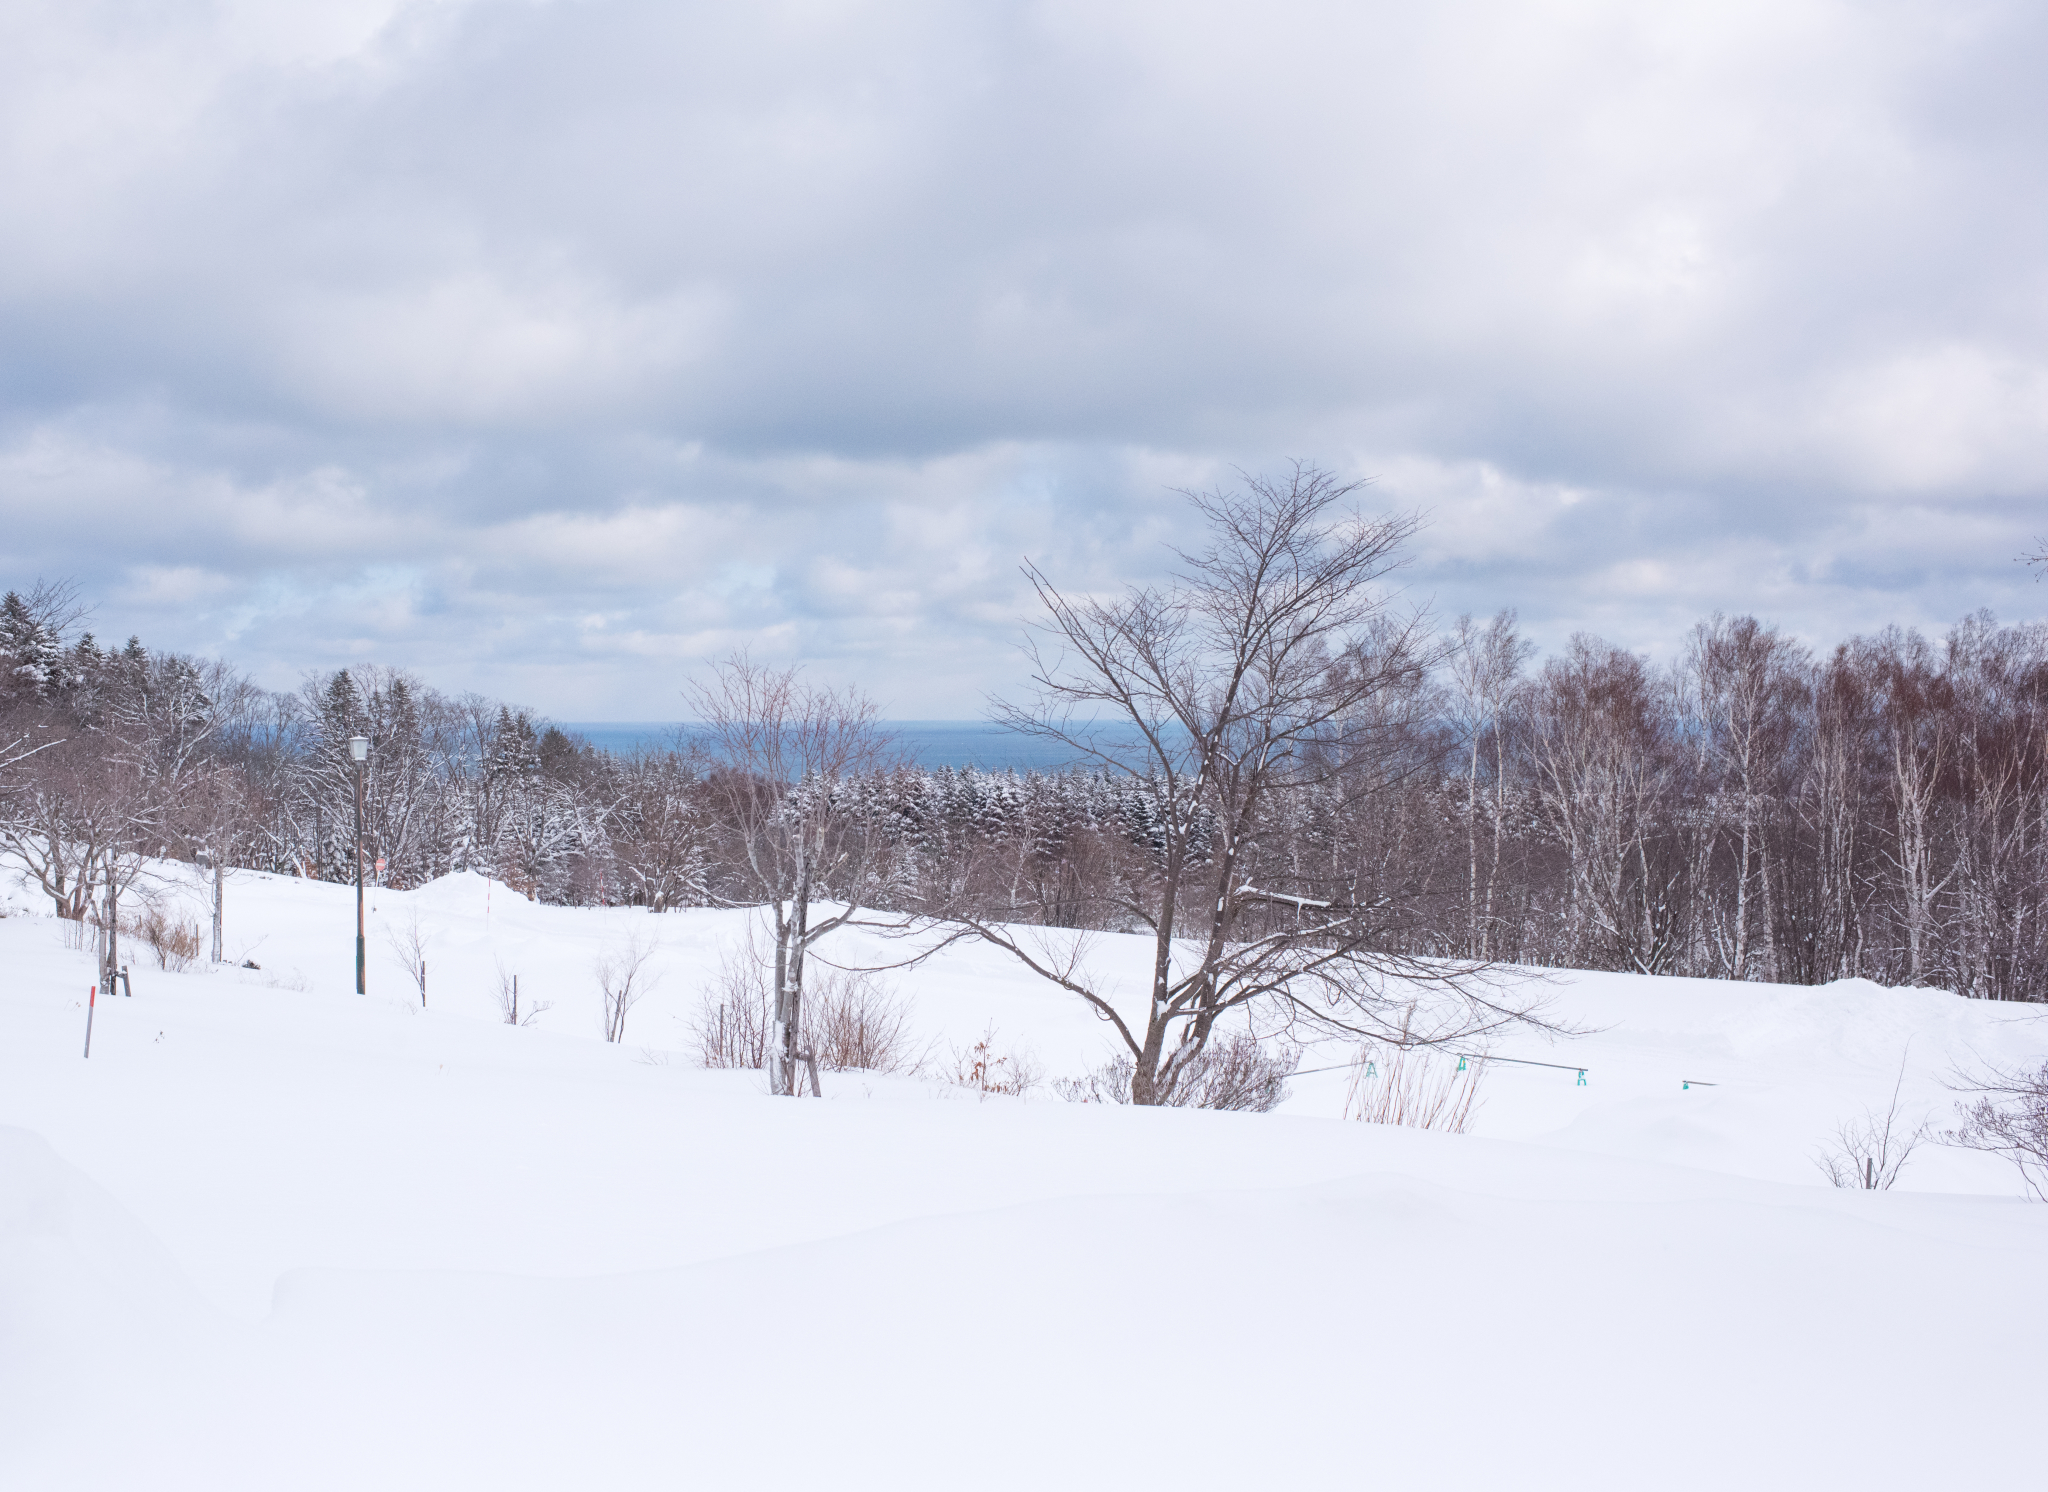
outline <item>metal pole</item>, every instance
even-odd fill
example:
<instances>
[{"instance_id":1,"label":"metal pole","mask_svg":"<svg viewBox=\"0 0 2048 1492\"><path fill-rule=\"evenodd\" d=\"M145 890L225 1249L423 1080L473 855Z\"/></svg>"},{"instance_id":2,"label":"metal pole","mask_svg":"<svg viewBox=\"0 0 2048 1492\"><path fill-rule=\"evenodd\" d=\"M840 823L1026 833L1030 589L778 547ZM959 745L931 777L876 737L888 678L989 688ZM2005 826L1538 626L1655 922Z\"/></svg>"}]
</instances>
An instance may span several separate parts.
<instances>
[{"instance_id":1,"label":"metal pole","mask_svg":"<svg viewBox=\"0 0 2048 1492\"><path fill-rule=\"evenodd\" d=\"M366 966L365 945L363 851L363 764L359 760L355 765L356 853L355 859L358 923L356 943L356 988L359 995L366 994L365 971Z\"/></svg>"}]
</instances>

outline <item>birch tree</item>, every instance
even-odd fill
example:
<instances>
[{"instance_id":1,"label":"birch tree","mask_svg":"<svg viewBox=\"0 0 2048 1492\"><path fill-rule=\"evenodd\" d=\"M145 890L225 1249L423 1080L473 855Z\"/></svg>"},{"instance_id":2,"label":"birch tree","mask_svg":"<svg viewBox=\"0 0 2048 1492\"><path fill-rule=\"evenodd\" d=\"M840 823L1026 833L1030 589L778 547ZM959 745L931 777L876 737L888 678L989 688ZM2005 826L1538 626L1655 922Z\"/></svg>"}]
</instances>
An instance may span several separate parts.
<instances>
[{"instance_id":1,"label":"birch tree","mask_svg":"<svg viewBox=\"0 0 2048 1492\"><path fill-rule=\"evenodd\" d=\"M1518 635L1516 612L1504 609L1481 627L1468 614L1457 619L1448 664L1457 723L1465 743L1464 813L1467 837L1467 950L1482 961L1490 956L1495 899L1501 863L1508 790L1507 714L1522 682L1522 670L1536 649ZM1479 838L1482 810L1487 820L1487 852L1483 857Z\"/></svg>"},{"instance_id":2,"label":"birch tree","mask_svg":"<svg viewBox=\"0 0 2048 1492\"><path fill-rule=\"evenodd\" d=\"M1575 634L1563 656L1548 661L1532 694L1531 754L1535 766L1537 803L1568 856L1564 914L1570 945L1577 957L1605 960L1645 973L1668 972L1678 951L1672 867L1651 851L1660 796L1665 788L1667 719L1659 708L1656 681L1640 658L1589 637Z\"/></svg>"},{"instance_id":3,"label":"birch tree","mask_svg":"<svg viewBox=\"0 0 2048 1492\"><path fill-rule=\"evenodd\" d=\"M1798 713L1805 704L1805 652L1753 617L1726 618L1717 615L1695 627L1683 669L1696 713L1688 731L1702 764L1697 781L1705 791L1713 831L1726 830L1732 854L1734 884L1723 954L1730 978L1749 979L1754 945L1761 937L1768 974L1777 975L1770 906L1769 826L1779 804ZM1722 836L1712 831L1703 840L1710 853Z\"/></svg>"},{"instance_id":4,"label":"birch tree","mask_svg":"<svg viewBox=\"0 0 2048 1492\"><path fill-rule=\"evenodd\" d=\"M1944 803L1940 788L1952 769L1957 744L1951 681L1942 674L1924 637L1891 629L1880 637L1873 656L1873 672L1878 688L1877 717L1891 809L1889 858L1898 877L1899 909L1906 941L1906 979L1909 984L1920 984L1937 927L1936 903L1956 871L1953 859L1944 865L1939 854Z\"/></svg>"}]
</instances>

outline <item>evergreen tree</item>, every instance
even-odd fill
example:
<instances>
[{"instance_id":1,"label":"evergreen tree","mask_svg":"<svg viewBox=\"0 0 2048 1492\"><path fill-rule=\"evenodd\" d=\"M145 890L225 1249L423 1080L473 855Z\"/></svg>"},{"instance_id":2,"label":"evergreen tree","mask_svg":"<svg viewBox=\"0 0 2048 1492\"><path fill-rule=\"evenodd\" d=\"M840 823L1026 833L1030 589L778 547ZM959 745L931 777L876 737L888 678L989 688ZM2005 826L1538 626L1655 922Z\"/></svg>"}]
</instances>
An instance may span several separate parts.
<instances>
[{"instance_id":1,"label":"evergreen tree","mask_svg":"<svg viewBox=\"0 0 2048 1492\"><path fill-rule=\"evenodd\" d=\"M0 600L0 698L45 698L64 676L62 665L63 645L56 628L32 606L29 599L10 589Z\"/></svg>"}]
</instances>

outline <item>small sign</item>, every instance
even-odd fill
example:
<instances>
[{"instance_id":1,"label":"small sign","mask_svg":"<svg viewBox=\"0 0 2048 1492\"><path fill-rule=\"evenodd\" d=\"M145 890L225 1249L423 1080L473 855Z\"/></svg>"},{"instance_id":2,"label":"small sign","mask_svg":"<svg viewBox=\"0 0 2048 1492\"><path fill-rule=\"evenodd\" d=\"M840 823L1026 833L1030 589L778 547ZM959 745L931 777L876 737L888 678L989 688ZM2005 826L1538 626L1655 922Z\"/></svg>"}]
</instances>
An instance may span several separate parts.
<instances>
[{"instance_id":1,"label":"small sign","mask_svg":"<svg viewBox=\"0 0 2048 1492\"><path fill-rule=\"evenodd\" d=\"M379 857L375 863L376 872L380 875L384 873L387 865L387 860L383 857Z\"/></svg>"}]
</instances>

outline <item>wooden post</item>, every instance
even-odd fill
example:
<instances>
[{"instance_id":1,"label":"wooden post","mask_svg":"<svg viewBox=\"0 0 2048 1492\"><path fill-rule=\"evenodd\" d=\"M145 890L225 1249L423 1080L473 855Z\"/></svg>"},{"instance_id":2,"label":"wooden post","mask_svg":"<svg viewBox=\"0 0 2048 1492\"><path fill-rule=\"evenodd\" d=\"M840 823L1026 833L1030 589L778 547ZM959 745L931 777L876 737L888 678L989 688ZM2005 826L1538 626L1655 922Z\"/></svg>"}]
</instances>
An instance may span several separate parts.
<instances>
[{"instance_id":1,"label":"wooden post","mask_svg":"<svg viewBox=\"0 0 2048 1492\"><path fill-rule=\"evenodd\" d=\"M112 997L118 969L118 899L114 864L110 854L105 861L107 881L102 932L102 965L100 982L108 985Z\"/></svg>"}]
</instances>

